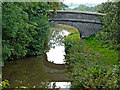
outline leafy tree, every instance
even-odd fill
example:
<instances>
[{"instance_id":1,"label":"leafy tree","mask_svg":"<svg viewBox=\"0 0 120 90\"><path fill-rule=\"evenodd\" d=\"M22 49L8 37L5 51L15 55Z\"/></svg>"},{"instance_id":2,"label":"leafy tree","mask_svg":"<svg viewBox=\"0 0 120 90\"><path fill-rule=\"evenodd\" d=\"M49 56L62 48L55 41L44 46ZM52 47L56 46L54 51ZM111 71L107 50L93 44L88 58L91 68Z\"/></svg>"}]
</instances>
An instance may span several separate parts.
<instances>
[{"instance_id":1,"label":"leafy tree","mask_svg":"<svg viewBox=\"0 0 120 90\"><path fill-rule=\"evenodd\" d=\"M49 32L50 23L49 22L49 10L52 9L53 9L55 12L58 6L59 6L59 2L22 2L23 3L17 2L6 2L2 3L2 35L2 49L3 61L9 59L18 59L24 57L28 55L39 55L43 53L44 51L45 46L44 45L46 38Z\"/></svg>"},{"instance_id":2,"label":"leafy tree","mask_svg":"<svg viewBox=\"0 0 120 90\"><path fill-rule=\"evenodd\" d=\"M74 8L73 9L73 10L84 11L89 11L96 12L101 8L101 4L98 5L93 7L90 7L83 4L80 4L78 7Z\"/></svg>"},{"instance_id":3,"label":"leafy tree","mask_svg":"<svg viewBox=\"0 0 120 90\"><path fill-rule=\"evenodd\" d=\"M61 8L60 11L61 9L66 10L69 6L65 4L62 2L61 3L60 7L61 5Z\"/></svg>"},{"instance_id":4,"label":"leafy tree","mask_svg":"<svg viewBox=\"0 0 120 90\"><path fill-rule=\"evenodd\" d=\"M106 16L103 17L102 20L105 24L103 28L103 30L98 33L98 38L99 40L103 40L107 43L113 47L111 48L116 48L118 51L120 48L119 47L120 39L119 41L120 34L119 36L120 32L120 13L119 15L120 11L119 9L120 5L120 2L105 2L107 3L103 3L102 6L102 8L98 11L101 13L106 13Z\"/></svg>"},{"instance_id":5,"label":"leafy tree","mask_svg":"<svg viewBox=\"0 0 120 90\"><path fill-rule=\"evenodd\" d=\"M23 8L20 8L18 3L3 3L2 12L3 10L2 21L3 21L2 26L2 43L3 49L2 47L3 51L2 52L3 56L3 60L9 59L7 58L9 57L11 59L20 57L24 57L27 53L26 45L27 47L31 39L29 37L27 29L24 27L28 27L29 24L27 23L28 19L28 14L25 12L24 12ZM22 3L22 6L25 7L24 3Z\"/></svg>"}]
</instances>

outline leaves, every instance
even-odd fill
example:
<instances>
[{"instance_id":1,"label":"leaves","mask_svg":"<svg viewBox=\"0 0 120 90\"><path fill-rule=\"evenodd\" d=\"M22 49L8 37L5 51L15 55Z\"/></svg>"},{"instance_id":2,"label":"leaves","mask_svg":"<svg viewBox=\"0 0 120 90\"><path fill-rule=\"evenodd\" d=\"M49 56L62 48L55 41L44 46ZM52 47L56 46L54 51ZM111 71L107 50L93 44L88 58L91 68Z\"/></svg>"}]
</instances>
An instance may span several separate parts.
<instances>
[{"instance_id":1,"label":"leaves","mask_svg":"<svg viewBox=\"0 0 120 90\"><path fill-rule=\"evenodd\" d=\"M3 80L5 81L1 81L0 85L0 89L6 88L6 87L10 85L8 80Z\"/></svg>"},{"instance_id":2,"label":"leaves","mask_svg":"<svg viewBox=\"0 0 120 90\"><path fill-rule=\"evenodd\" d=\"M3 10L2 21L3 19L2 27L3 33L2 37L3 37L2 45L3 51L2 50L3 57L3 61L9 59L17 59L23 57L27 55L40 55L44 50L44 45L47 35L48 34L50 25L49 20L48 13L49 15L49 4L48 4L44 2L21 2L23 3L15 2L6 2L2 4ZM42 12L39 12L40 11Z\"/></svg>"},{"instance_id":3,"label":"leaves","mask_svg":"<svg viewBox=\"0 0 120 90\"><path fill-rule=\"evenodd\" d=\"M103 31L100 31L97 35L97 37L99 40L108 41L109 39L108 46L111 42L113 47L111 48L116 48L114 49L119 50L120 47L117 45L120 43L119 38L119 33L120 27L119 26L120 22L120 18L119 13L120 12L119 8L120 2L105 2L107 3L103 3L102 6L102 7L99 11L100 13L104 13L107 15L105 16L101 19L105 24L105 25L102 30Z\"/></svg>"},{"instance_id":4,"label":"leaves","mask_svg":"<svg viewBox=\"0 0 120 90\"><path fill-rule=\"evenodd\" d=\"M118 70L118 65L113 66L116 59L115 57L112 57L114 60L107 58L116 55L115 52L113 54L112 50L107 49L104 48L108 47L106 45L102 45L103 43L97 40L95 36L93 38L93 36L86 39L80 41L80 40L71 39L73 36L75 39L76 35L73 34L67 37L66 38L64 44L65 42L65 49L67 54L66 59L67 66L69 71L69 77L73 79L71 88L79 88L83 87L83 89L95 89L112 88L117 88L119 87L118 80L118 74L119 68ZM100 53L103 52L104 52L105 55L105 52L109 52L104 56ZM108 54L111 53L110 55ZM73 42L74 40L74 44ZM103 50L105 49L105 51Z\"/></svg>"}]
</instances>

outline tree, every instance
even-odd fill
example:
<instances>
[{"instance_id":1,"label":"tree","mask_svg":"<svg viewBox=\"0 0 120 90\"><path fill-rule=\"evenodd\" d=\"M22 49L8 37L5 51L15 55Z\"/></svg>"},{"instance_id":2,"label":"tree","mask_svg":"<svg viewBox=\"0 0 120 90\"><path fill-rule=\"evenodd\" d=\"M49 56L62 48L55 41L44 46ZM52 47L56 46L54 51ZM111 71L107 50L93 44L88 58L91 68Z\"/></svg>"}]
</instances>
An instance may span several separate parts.
<instances>
[{"instance_id":1,"label":"tree","mask_svg":"<svg viewBox=\"0 0 120 90\"><path fill-rule=\"evenodd\" d=\"M105 2L107 3L103 3L102 6L102 8L98 11L101 13L106 13L106 16L103 17L102 20L105 24L102 31L98 34L99 39L102 40L103 40L107 43L112 44L112 48L116 48L118 51L120 49L119 45L120 41L119 39L120 35L120 30L119 32L120 28L120 13L119 15L120 11L119 9L120 5L120 2Z\"/></svg>"},{"instance_id":2,"label":"tree","mask_svg":"<svg viewBox=\"0 0 120 90\"><path fill-rule=\"evenodd\" d=\"M49 20L49 10L52 9L55 11L56 11L58 6L59 6L59 2L22 2L6 2L2 3L2 40L2 51L3 61L9 59L18 59L24 57L28 55L39 55L43 53L44 51L45 46L44 45L46 38L49 32L50 23Z\"/></svg>"}]
</instances>

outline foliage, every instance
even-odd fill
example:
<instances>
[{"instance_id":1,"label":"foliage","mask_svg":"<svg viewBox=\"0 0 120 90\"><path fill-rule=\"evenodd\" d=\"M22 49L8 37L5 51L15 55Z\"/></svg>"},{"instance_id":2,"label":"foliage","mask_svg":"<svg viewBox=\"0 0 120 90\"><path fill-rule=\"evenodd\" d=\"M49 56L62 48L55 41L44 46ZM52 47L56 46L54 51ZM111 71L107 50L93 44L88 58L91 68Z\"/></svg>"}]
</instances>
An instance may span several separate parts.
<instances>
[{"instance_id":1,"label":"foliage","mask_svg":"<svg viewBox=\"0 0 120 90\"><path fill-rule=\"evenodd\" d=\"M58 8L54 7L59 5L59 3L57 2L50 2L47 3L43 2L21 2L23 3L17 2L5 2L3 3L2 4L2 35L2 47L3 61L9 59L16 59L24 57L28 55L39 55L42 53L43 53L45 47L44 44L47 36L49 32L50 23L49 22L49 18L48 13L49 15L49 10L52 9L56 10Z\"/></svg>"},{"instance_id":2,"label":"foliage","mask_svg":"<svg viewBox=\"0 0 120 90\"><path fill-rule=\"evenodd\" d=\"M50 9L51 9L55 10L53 11L56 12L56 10L66 10L64 9L68 8L68 6L62 2L48 2L49 6L50 4Z\"/></svg>"},{"instance_id":3,"label":"foliage","mask_svg":"<svg viewBox=\"0 0 120 90\"><path fill-rule=\"evenodd\" d=\"M72 33L65 38L65 43L64 41L65 47L65 52L68 53L69 53L70 48L75 45L78 41L76 41L80 39L77 37L80 37L78 33L76 31L76 34Z\"/></svg>"},{"instance_id":4,"label":"foliage","mask_svg":"<svg viewBox=\"0 0 120 90\"><path fill-rule=\"evenodd\" d=\"M105 2L107 3L103 3L101 9L99 11L100 13L104 13L106 14L102 19L102 20L104 23L105 24L102 31L100 31L97 35L98 40L102 40L109 45L113 46L111 48L118 50L120 49L119 45L120 41L119 39L120 35L119 36L120 30L120 13L119 15L120 11L119 9L120 5L120 2Z\"/></svg>"},{"instance_id":5,"label":"foliage","mask_svg":"<svg viewBox=\"0 0 120 90\"><path fill-rule=\"evenodd\" d=\"M101 7L101 4L98 5L93 7L90 7L83 4L81 4L77 7L72 9L72 10L85 11L97 12Z\"/></svg>"},{"instance_id":6,"label":"foliage","mask_svg":"<svg viewBox=\"0 0 120 90\"><path fill-rule=\"evenodd\" d=\"M6 88L8 85L9 87L9 82L10 81L6 80L1 82L1 87L2 85L1 89Z\"/></svg>"},{"instance_id":7,"label":"foliage","mask_svg":"<svg viewBox=\"0 0 120 90\"><path fill-rule=\"evenodd\" d=\"M120 14L119 8L120 2L105 2L107 3L103 3L102 6L101 10L98 11L101 13L106 13L106 16L103 17L101 21L103 21L105 24L102 31L98 32L97 34L90 37L86 39L79 41L78 39L74 40L71 40L72 37L76 37L75 34L69 35L71 36L66 37L65 42L65 49L67 54L66 58L67 60L66 62L68 66L69 71L71 71L68 74L71 78L73 80L71 88L75 88L94 89L98 90L96 89L110 88L114 89L116 88L120 88L119 71L118 59L119 43L120 42L118 38L119 38L119 34L120 26L119 28L120 20L119 12Z\"/></svg>"},{"instance_id":8,"label":"foliage","mask_svg":"<svg viewBox=\"0 0 120 90\"><path fill-rule=\"evenodd\" d=\"M29 88L28 87L22 86L18 87L14 87L16 88L14 90L16 89L17 90L21 88L21 89L25 88Z\"/></svg>"},{"instance_id":9,"label":"foliage","mask_svg":"<svg viewBox=\"0 0 120 90\"><path fill-rule=\"evenodd\" d=\"M5 81L1 81L0 84L0 90L7 87L8 85L9 87L9 81L7 80L3 80ZM1 80L2 76L0 73L0 78Z\"/></svg>"},{"instance_id":10,"label":"foliage","mask_svg":"<svg viewBox=\"0 0 120 90\"><path fill-rule=\"evenodd\" d=\"M89 41L89 39L85 40L79 40L79 36L74 42L70 39L73 37L77 37L73 34L68 37L66 37L65 42L65 49L67 54L66 58L67 60L66 62L68 66L68 68L70 72L68 74L71 78L73 80L71 88L78 88L91 89L95 88L94 89L113 88L117 88L119 87L118 82L118 74L119 68L118 70L118 65L114 65L114 63L109 63L108 58L106 58L110 56L105 57L104 55L99 52L99 50L95 50L92 48L90 48L91 46L87 44L86 45L87 41L92 43L93 43L94 46L97 46L99 41L95 41L95 43L91 42L93 40ZM100 49L102 48L97 48L97 47L95 48ZM106 50L109 51L109 49ZM101 47L103 46L98 46ZM94 45L95 44L97 45Z\"/></svg>"},{"instance_id":11,"label":"foliage","mask_svg":"<svg viewBox=\"0 0 120 90\"><path fill-rule=\"evenodd\" d=\"M60 7L61 5L61 9L59 10L63 9L64 10L68 9L69 6L65 4L62 2L61 3Z\"/></svg>"},{"instance_id":12,"label":"foliage","mask_svg":"<svg viewBox=\"0 0 120 90\"><path fill-rule=\"evenodd\" d=\"M32 29L30 31L33 40L31 41L28 47L29 48L28 50L28 54L31 55L39 55L43 52L44 48L44 44L46 39L47 33L48 35L50 25L48 16L49 12L48 9L49 11L49 5L48 5L44 3L35 3L35 5L31 7L30 7L31 5L27 7L29 7L27 11L29 14L29 18L30 24L31 22L34 26L33 27L31 26ZM36 7L37 6L39 7Z\"/></svg>"},{"instance_id":13,"label":"foliage","mask_svg":"<svg viewBox=\"0 0 120 90\"><path fill-rule=\"evenodd\" d=\"M113 49L111 49L112 45L110 43L109 45L104 43L104 41L96 39L96 35L93 35L88 38L84 39L84 41L86 44L88 46L94 50L98 52L102 55L104 55L107 59L105 60L109 60L106 62L109 62L111 64L118 64L118 51L117 51Z\"/></svg>"},{"instance_id":14,"label":"foliage","mask_svg":"<svg viewBox=\"0 0 120 90\"><path fill-rule=\"evenodd\" d=\"M78 65L77 63L73 69L73 78L74 78L72 83L72 87L70 88L78 88L82 87L91 89L95 88L98 89L102 88L100 89L105 88L118 88L118 68L109 69L108 70L109 66L103 66L102 67L103 63L95 62L91 61L91 62L86 61L84 62L79 62ZM86 62L89 62L85 64L82 64ZM115 69L117 71L112 71ZM76 69L77 68L79 69Z\"/></svg>"},{"instance_id":15,"label":"foliage","mask_svg":"<svg viewBox=\"0 0 120 90\"><path fill-rule=\"evenodd\" d=\"M57 13L56 10L58 9L62 9L64 7L61 7L61 3L59 2L47 2L50 6L50 10L52 10L56 13Z\"/></svg>"}]
</instances>

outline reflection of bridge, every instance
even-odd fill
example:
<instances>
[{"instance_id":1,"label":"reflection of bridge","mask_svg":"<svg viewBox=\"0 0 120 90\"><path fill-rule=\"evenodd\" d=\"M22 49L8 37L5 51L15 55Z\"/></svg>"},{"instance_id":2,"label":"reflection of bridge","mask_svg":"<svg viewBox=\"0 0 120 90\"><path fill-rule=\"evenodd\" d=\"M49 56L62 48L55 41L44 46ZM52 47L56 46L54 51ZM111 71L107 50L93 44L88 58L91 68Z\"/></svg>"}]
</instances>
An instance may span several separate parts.
<instances>
[{"instance_id":1,"label":"reflection of bridge","mask_svg":"<svg viewBox=\"0 0 120 90\"><path fill-rule=\"evenodd\" d=\"M75 27L79 30L81 37L81 38L85 38L90 36L94 34L98 31L102 29L101 28L103 24L103 23L99 21L98 16L104 16L105 14L91 12L75 11L57 11L57 14L53 13L53 11L49 11L53 14L50 15L51 20L50 20L53 25L57 24L61 24L70 25Z\"/></svg>"},{"instance_id":2,"label":"reflection of bridge","mask_svg":"<svg viewBox=\"0 0 120 90\"><path fill-rule=\"evenodd\" d=\"M50 80L50 81L55 82L55 81L58 82L70 82L71 81L69 77L67 76L66 75L67 71L65 70L67 70L65 64L56 64L52 62L49 62L47 59L43 61L44 63L44 67L48 73Z\"/></svg>"}]
</instances>

